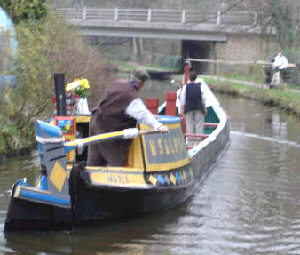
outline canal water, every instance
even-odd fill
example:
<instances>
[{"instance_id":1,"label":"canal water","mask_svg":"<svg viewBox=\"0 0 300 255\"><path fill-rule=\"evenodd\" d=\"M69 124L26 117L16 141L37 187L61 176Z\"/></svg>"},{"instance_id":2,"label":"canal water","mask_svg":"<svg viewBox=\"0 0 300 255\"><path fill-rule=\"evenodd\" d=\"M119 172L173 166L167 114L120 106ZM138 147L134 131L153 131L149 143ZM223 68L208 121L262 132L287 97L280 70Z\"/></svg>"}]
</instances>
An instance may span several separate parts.
<instances>
[{"instance_id":1,"label":"canal water","mask_svg":"<svg viewBox=\"0 0 300 255\"><path fill-rule=\"evenodd\" d=\"M203 254L207 255L232 254L238 255L269 254L300 254L300 122L294 117L286 114L274 108L269 108L255 101L218 95L220 101L226 110L231 123L231 142L217 164L191 199L175 209L132 219L123 220L105 225L78 229L71 233L66 232L40 233L22 233L5 235L3 231L6 212L9 201L9 191L13 182L18 178L29 176L31 180L38 168L37 153L24 157L7 160L0 164L0 254L35 254L39 255L50 254L157 254Z\"/></svg>"}]
</instances>

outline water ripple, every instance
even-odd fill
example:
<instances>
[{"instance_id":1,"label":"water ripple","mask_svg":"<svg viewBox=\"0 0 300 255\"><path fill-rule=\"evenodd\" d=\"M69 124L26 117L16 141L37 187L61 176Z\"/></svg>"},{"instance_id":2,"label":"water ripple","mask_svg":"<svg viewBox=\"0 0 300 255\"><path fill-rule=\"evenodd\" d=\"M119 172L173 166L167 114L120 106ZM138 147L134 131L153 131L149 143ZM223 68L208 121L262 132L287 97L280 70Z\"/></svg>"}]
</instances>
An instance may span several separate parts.
<instances>
[{"instance_id":1,"label":"water ripple","mask_svg":"<svg viewBox=\"0 0 300 255\"><path fill-rule=\"evenodd\" d=\"M236 135L240 135L249 137L266 141L275 142L280 144L284 144L289 146L290 147L300 148L300 144L296 143L296 142L283 139L270 137L261 136L256 134L246 133L238 131L231 131L231 134Z\"/></svg>"}]
</instances>

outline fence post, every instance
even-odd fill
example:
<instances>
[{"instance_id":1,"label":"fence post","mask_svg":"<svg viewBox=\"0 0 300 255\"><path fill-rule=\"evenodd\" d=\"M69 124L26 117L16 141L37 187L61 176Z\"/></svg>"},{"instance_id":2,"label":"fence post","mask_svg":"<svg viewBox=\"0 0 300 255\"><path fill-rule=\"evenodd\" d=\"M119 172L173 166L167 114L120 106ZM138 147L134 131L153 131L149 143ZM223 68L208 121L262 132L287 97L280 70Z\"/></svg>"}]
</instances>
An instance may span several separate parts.
<instances>
[{"instance_id":1,"label":"fence post","mask_svg":"<svg viewBox=\"0 0 300 255\"><path fill-rule=\"evenodd\" d=\"M147 18L147 22L151 22L152 16L152 10L150 9L148 9Z\"/></svg>"},{"instance_id":2,"label":"fence post","mask_svg":"<svg viewBox=\"0 0 300 255\"><path fill-rule=\"evenodd\" d=\"M187 11L183 10L182 11L181 23L184 24L186 21L186 12Z\"/></svg>"},{"instance_id":3,"label":"fence post","mask_svg":"<svg viewBox=\"0 0 300 255\"><path fill-rule=\"evenodd\" d=\"M217 25L220 25L221 23L221 12L219 11L217 11Z\"/></svg>"},{"instance_id":4,"label":"fence post","mask_svg":"<svg viewBox=\"0 0 300 255\"><path fill-rule=\"evenodd\" d=\"M118 8L115 8L114 11L114 19L115 21L118 20Z\"/></svg>"},{"instance_id":5,"label":"fence post","mask_svg":"<svg viewBox=\"0 0 300 255\"><path fill-rule=\"evenodd\" d=\"M254 21L252 25L253 26L257 25L258 17L258 12L254 12Z\"/></svg>"},{"instance_id":6,"label":"fence post","mask_svg":"<svg viewBox=\"0 0 300 255\"><path fill-rule=\"evenodd\" d=\"M82 15L82 19L84 19L85 21L86 17L86 8L84 5Z\"/></svg>"}]
</instances>

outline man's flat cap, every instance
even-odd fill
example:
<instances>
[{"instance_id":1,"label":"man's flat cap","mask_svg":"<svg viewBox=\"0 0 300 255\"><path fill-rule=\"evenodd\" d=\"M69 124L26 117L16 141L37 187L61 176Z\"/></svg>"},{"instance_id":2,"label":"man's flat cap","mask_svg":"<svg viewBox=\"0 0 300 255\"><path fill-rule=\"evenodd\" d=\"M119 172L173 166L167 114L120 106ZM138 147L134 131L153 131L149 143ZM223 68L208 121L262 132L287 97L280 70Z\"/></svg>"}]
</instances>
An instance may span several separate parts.
<instances>
[{"instance_id":1,"label":"man's flat cap","mask_svg":"<svg viewBox=\"0 0 300 255\"><path fill-rule=\"evenodd\" d=\"M138 83L140 82L144 82L149 79L150 79L150 76L149 75L145 70L141 69L136 69L138 70L134 70L131 75L131 80Z\"/></svg>"}]
</instances>

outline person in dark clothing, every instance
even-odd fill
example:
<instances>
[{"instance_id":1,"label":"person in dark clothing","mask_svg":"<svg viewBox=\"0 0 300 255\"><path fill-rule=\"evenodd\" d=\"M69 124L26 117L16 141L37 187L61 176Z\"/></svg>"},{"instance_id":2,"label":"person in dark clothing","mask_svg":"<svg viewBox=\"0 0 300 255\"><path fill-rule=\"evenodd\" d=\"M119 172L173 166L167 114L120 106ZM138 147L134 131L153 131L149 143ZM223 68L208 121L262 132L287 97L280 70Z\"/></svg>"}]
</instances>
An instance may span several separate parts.
<instances>
[{"instance_id":1,"label":"person in dark clothing","mask_svg":"<svg viewBox=\"0 0 300 255\"><path fill-rule=\"evenodd\" d=\"M204 92L201 88L201 83L196 82L197 75L195 72L191 72L189 76L189 82L183 87L180 100L181 102L181 106L184 110L186 121L186 133L193 134L199 134L203 133L204 118L207 113L205 103L206 97Z\"/></svg>"},{"instance_id":2,"label":"person in dark clothing","mask_svg":"<svg viewBox=\"0 0 300 255\"><path fill-rule=\"evenodd\" d=\"M136 70L131 75L129 81L120 79L115 81L108 87L104 97L100 101L98 107L92 111L92 114L90 124L90 136L94 135L136 127L137 121L144 123L162 132L168 132L168 128L157 121L154 116L146 107L142 101L138 96L138 92L149 78L149 76L145 70ZM100 143L92 144L88 147L88 153L87 166L122 166L125 162L125 157L132 140L114 139Z\"/></svg>"}]
</instances>

